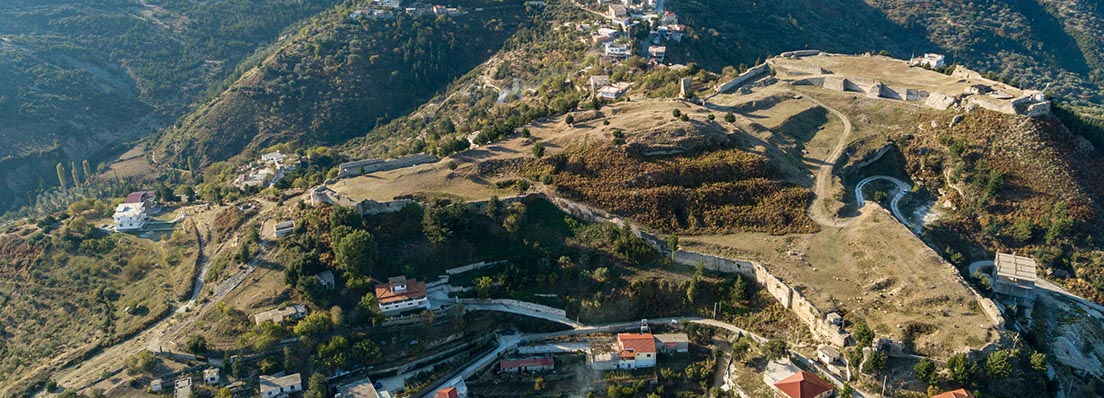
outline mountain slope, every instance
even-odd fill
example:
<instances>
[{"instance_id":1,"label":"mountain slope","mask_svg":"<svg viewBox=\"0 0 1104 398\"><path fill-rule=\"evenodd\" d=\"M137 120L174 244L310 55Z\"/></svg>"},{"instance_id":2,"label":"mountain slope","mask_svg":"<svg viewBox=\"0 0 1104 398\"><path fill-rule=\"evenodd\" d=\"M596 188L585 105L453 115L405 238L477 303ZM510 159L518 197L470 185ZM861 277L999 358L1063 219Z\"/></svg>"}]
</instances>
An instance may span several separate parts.
<instances>
[{"instance_id":1,"label":"mountain slope","mask_svg":"<svg viewBox=\"0 0 1104 398\"><path fill-rule=\"evenodd\" d=\"M95 164L116 144L148 134L185 109L192 100L233 72L235 65L276 36L288 26L339 1L335 0L308 0L291 3L272 0L245 2L226 0L199 2L180 0L115 0L95 1L54 0L36 1L14 0L0 3L0 88L0 135L5 145L0 150L0 213L24 202L31 191L60 184L52 168L57 161L68 165L88 158Z\"/></svg>"},{"instance_id":2,"label":"mountain slope","mask_svg":"<svg viewBox=\"0 0 1104 398\"><path fill-rule=\"evenodd\" d=\"M187 158L194 156L203 164L229 158L246 149L254 149L281 142L300 141L307 143L336 144L365 133L379 124L406 113L489 56L490 51L500 46L513 31L524 8L519 5L495 5L453 17L398 12L391 18L353 19L343 12L331 13L322 21L304 29L292 40L251 70L215 99L199 108L162 135L157 145L161 154L177 165L186 164Z\"/></svg>"}]
</instances>

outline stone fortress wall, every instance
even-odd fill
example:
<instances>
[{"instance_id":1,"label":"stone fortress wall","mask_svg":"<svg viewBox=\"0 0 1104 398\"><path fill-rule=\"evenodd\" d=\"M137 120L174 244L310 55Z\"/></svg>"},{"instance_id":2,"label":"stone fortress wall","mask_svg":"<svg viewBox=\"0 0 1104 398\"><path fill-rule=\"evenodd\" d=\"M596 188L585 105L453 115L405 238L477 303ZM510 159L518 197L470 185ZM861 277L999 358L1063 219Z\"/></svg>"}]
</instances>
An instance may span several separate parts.
<instances>
[{"instance_id":1,"label":"stone fortress wall","mask_svg":"<svg viewBox=\"0 0 1104 398\"><path fill-rule=\"evenodd\" d=\"M835 91L860 93L869 98L878 98L918 102L933 109L944 110L959 106L969 109L978 107L1002 113L1032 117L1040 117L1050 114L1050 102L1042 92L1026 90L1023 95L1013 98L999 98L995 95L987 95L983 93L941 93L901 86L890 86L876 80L862 77L835 75L830 71L819 66L799 64L789 64L781 65L773 59L767 61L769 67L785 73L794 79L790 84L816 86ZM978 73L959 65L953 71L952 76L961 79L982 82L984 86L995 87L1001 84L985 78ZM811 56L830 55L816 50L803 50L783 53L778 57L782 59L798 59Z\"/></svg>"}]
</instances>

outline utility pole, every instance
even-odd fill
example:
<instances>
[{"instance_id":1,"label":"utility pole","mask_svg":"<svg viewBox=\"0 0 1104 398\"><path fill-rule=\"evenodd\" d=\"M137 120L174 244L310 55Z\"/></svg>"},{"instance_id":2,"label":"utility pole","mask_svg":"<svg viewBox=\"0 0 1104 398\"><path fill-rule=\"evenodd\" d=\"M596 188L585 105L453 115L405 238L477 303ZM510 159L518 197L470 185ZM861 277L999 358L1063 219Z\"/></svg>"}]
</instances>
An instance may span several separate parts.
<instances>
[{"instance_id":1,"label":"utility pole","mask_svg":"<svg viewBox=\"0 0 1104 398\"><path fill-rule=\"evenodd\" d=\"M888 378L888 375L884 376L881 394L881 396L885 396L886 383Z\"/></svg>"},{"instance_id":2,"label":"utility pole","mask_svg":"<svg viewBox=\"0 0 1104 398\"><path fill-rule=\"evenodd\" d=\"M713 314L713 319L717 319L717 311L719 303L720 302L715 302Z\"/></svg>"}]
</instances>

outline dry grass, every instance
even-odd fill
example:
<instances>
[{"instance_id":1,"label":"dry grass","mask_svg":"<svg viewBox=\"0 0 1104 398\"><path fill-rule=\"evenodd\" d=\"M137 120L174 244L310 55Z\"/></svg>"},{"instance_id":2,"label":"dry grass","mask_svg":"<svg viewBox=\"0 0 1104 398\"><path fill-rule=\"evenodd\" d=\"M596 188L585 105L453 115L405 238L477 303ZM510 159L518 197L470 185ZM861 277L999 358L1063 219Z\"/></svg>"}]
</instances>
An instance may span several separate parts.
<instances>
[{"instance_id":1,"label":"dry grass","mask_svg":"<svg viewBox=\"0 0 1104 398\"><path fill-rule=\"evenodd\" d=\"M934 326L934 331L915 340L918 351L943 356L967 346L977 348L996 339L992 321L980 310L973 296L959 280L954 269L884 210L869 205L849 227L821 231L815 234L778 237L759 234L744 234L692 237L683 238L689 248L737 258L751 258L762 262L771 272L799 290L822 311L838 310L865 318L878 334L898 340L904 339L903 327L910 323L920 323Z\"/></svg>"}]
</instances>

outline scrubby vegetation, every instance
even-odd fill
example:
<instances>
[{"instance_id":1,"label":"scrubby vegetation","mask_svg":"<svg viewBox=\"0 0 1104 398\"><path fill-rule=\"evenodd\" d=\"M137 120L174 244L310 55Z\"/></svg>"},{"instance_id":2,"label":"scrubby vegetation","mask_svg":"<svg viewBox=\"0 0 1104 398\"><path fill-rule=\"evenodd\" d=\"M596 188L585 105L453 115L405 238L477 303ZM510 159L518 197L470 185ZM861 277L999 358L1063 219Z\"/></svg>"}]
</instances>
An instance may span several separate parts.
<instances>
[{"instance_id":1,"label":"scrubby vegetation","mask_svg":"<svg viewBox=\"0 0 1104 398\"><path fill-rule=\"evenodd\" d=\"M29 223L6 227L0 235L0 326L4 337L0 343L0 378L29 376L28 371L50 360L54 366L79 357L94 349L112 345L161 317L169 310L167 299L182 298L190 292L198 250L193 228L189 226L174 232L160 243L124 234L109 234L91 224L101 218L107 207L93 199L73 204L69 213L61 213ZM42 380L24 379L23 385L6 384L4 388L33 386Z\"/></svg>"},{"instance_id":2,"label":"scrubby vegetation","mask_svg":"<svg viewBox=\"0 0 1104 398\"><path fill-rule=\"evenodd\" d=\"M572 146L563 153L535 163L528 172L535 177L550 175L557 190L567 197L587 201L614 213L630 217L661 231L687 233L722 233L740 231L757 231L777 234L814 231L818 228L805 214L804 210L811 198L809 190L777 180L777 174L764 157L735 149L724 149L692 155L681 155L664 158L647 158L630 155L621 149L605 145Z\"/></svg>"}]
</instances>

